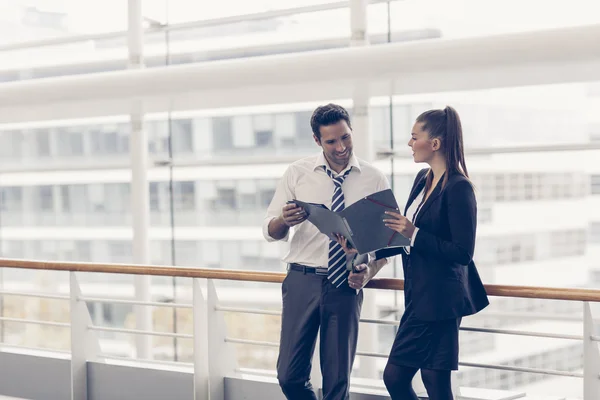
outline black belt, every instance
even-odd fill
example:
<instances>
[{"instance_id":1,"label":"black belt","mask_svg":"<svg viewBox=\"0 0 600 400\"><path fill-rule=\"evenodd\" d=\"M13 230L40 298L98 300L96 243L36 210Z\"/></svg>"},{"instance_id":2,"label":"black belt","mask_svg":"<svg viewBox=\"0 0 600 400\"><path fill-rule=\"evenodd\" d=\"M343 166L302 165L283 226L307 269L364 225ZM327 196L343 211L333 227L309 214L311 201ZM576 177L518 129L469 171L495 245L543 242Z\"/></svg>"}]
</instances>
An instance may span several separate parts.
<instances>
[{"instance_id":1,"label":"black belt","mask_svg":"<svg viewBox=\"0 0 600 400\"><path fill-rule=\"evenodd\" d=\"M328 272L327 268L321 267L313 267L307 266L300 264L294 263L290 263L289 265L289 269L307 274L307 273L319 275L323 275L327 276Z\"/></svg>"}]
</instances>

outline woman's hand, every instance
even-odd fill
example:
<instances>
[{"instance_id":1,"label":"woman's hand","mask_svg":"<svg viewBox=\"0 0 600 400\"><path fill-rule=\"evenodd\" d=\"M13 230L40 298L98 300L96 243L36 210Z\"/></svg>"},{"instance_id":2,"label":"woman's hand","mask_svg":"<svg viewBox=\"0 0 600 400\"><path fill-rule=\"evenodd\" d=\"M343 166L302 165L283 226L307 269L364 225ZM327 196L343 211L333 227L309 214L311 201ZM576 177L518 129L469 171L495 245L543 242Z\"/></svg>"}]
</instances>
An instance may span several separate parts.
<instances>
[{"instance_id":1,"label":"woman's hand","mask_svg":"<svg viewBox=\"0 0 600 400\"><path fill-rule=\"evenodd\" d=\"M349 273L348 282L349 286L354 289L359 290L363 288L369 281L372 277L372 270L370 266L364 263L357 266Z\"/></svg>"},{"instance_id":2,"label":"woman's hand","mask_svg":"<svg viewBox=\"0 0 600 400\"><path fill-rule=\"evenodd\" d=\"M385 226L401 234L407 238L411 238L415 230L415 227L409 219L403 216L399 213L394 212L390 211L386 211L385 214L390 215L391 219L383 219Z\"/></svg>"},{"instance_id":3,"label":"woman's hand","mask_svg":"<svg viewBox=\"0 0 600 400\"><path fill-rule=\"evenodd\" d=\"M338 244L340 244L344 251L347 255L353 254L357 254L358 252L355 248L351 247L350 246L350 245L345 237L337 233L335 234Z\"/></svg>"}]
</instances>

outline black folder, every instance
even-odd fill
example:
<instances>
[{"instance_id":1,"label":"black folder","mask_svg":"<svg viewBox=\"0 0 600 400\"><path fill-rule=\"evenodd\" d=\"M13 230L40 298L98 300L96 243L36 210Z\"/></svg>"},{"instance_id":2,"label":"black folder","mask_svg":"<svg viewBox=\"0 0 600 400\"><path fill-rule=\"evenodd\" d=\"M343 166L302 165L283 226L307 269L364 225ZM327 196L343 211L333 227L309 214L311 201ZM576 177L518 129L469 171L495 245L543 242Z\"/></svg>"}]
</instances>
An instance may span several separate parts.
<instances>
[{"instance_id":1,"label":"black folder","mask_svg":"<svg viewBox=\"0 0 600 400\"><path fill-rule=\"evenodd\" d=\"M339 212L333 212L324 205L304 202L297 200L292 201L303 208L307 213L309 221L332 240L336 240L335 233L342 234L349 242L361 255L384 248L406 246L410 245L410 239L407 238L384 225L383 219L390 218L384 211L399 212L399 207L391 189L387 189L367 196L356 202Z\"/></svg>"}]
</instances>

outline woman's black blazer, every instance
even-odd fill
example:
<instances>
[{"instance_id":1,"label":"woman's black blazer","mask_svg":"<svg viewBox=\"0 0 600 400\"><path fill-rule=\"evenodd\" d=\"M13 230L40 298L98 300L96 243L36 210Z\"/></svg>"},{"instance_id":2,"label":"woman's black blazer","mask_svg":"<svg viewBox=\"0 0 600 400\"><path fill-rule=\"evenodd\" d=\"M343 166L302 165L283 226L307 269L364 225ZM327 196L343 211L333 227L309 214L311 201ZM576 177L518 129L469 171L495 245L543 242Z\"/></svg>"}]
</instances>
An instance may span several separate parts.
<instances>
[{"instance_id":1,"label":"woman's black blazer","mask_svg":"<svg viewBox=\"0 0 600 400\"><path fill-rule=\"evenodd\" d=\"M412 287L410 299L406 298L407 302L412 301L416 317L425 321L434 321L461 317L477 313L489 304L487 295L473 260L477 220L477 208L474 190L469 180L460 173L449 174L446 184L442 190L443 177L421 208L414 223L419 229L409 255L397 248L383 249L376 252L376 258L387 257L401 253L405 275L409 264ZM425 186L428 169L423 169L418 173L412 188L404 213Z\"/></svg>"}]
</instances>

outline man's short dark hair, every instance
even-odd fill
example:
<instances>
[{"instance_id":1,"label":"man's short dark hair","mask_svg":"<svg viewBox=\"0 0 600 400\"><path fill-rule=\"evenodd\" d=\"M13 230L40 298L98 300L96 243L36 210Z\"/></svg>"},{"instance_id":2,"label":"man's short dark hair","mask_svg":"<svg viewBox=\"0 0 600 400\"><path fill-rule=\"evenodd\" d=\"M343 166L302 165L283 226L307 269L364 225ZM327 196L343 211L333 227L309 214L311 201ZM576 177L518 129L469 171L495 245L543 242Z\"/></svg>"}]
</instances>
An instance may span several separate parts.
<instances>
[{"instance_id":1,"label":"man's short dark hair","mask_svg":"<svg viewBox=\"0 0 600 400\"><path fill-rule=\"evenodd\" d=\"M348 112L341 106L330 103L329 104L316 108L312 115L310 122L313 133L320 140L321 138L320 127L335 124L343 120L347 123L351 129L351 124Z\"/></svg>"}]
</instances>

